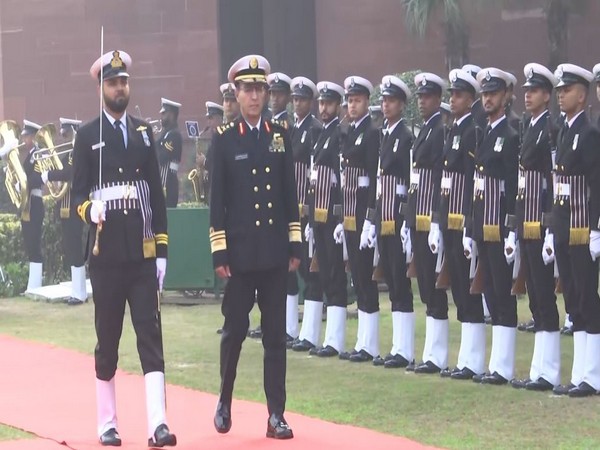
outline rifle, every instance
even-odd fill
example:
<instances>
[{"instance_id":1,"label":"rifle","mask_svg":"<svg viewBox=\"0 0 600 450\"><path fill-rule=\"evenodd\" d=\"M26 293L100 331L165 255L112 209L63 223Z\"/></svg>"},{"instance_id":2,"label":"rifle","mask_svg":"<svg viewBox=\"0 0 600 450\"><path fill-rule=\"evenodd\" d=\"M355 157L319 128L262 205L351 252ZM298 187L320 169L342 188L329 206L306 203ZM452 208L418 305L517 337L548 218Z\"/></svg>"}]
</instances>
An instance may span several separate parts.
<instances>
[{"instance_id":1,"label":"rifle","mask_svg":"<svg viewBox=\"0 0 600 450\"><path fill-rule=\"evenodd\" d=\"M350 272L347 245L344 233L342 242L343 250L343 260L345 263L345 270L348 274ZM333 215L339 219L340 223L343 223L343 209L341 204L337 204L333 206Z\"/></svg>"},{"instance_id":2,"label":"rifle","mask_svg":"<svg viewBox=\"0 0 600 450\"><path fill-rule=\"evenodd\" d=\"M484 288L485 282L484 278L485 276L481 262L478 261L478 252L477 247L475 242L473 242L472 245L471 261L470 266L470 277L471 281L470 290L470 294L475 295L484 293Z\"/></svg>"},{"instance_id":3,"label":"rifle","mask_svg":"<svg viewBox=\"0 0 600 450\"><path fill-rule=\"evenodd\" d=\"M526 264L521 264L520 251L517 243L517 247L512 251L516 252L515 260L513 264L513 269L512 278L513 282L511 290L511 295L522 295L526 294L527 267ZM517 228L517 220L516 216L507 214L505 220L505 224L508 229L515 232Z\"/></svg>"}]
</instances>

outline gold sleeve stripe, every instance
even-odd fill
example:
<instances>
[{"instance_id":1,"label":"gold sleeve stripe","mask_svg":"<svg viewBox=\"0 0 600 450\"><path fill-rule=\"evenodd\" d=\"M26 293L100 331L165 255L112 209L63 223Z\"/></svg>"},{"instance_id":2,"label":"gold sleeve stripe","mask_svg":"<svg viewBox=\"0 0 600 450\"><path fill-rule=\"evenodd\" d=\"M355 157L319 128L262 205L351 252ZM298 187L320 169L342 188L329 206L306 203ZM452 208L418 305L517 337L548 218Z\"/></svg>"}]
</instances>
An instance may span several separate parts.
<instances>
[{"instance_id":1,"label":"gold sleeve stripe","mask_svg":"<svg viewBox=\"0 0 600 450\"><path fill-rule=\"evenodd\" d=\"M295 231L290 230L289 233L289 241L292 242L301 242L301 234L300 230Z\"/></svg>"},{"instance_id":2,"label":"gold sleeve stripe","mask_svg":"<svg viewBox=\"0 0 600 450\"><path fill-rule=\"evenodd\" d=\"M172 151L173 151L174 148L171 142L168 142L164 144L165 148L167 148L167 150Z\"/></svg>"},{"instance_id":3,"label":"gold sleeve stripe","mask_svg":"<svg viewBox=\"0 0 600 450\"><path fill-rule=\"evenodd\" d=\"M154 236L158 239L163 238L167 239L168 237L169 236L165 233L158 233Z\"/></svg>"},{"instance_id":4,"label":"gold sleeve stripe","mask_svg":"<svg viewBox=\"0 0 600 450\"><path fill-rule=\"evenodd\" d=\"M211 252L214 253L218 251L223 251L227 249L227 245L225 237L221 237L223 238L219 238L211 239Z\"/></svg>"}]
</instances>

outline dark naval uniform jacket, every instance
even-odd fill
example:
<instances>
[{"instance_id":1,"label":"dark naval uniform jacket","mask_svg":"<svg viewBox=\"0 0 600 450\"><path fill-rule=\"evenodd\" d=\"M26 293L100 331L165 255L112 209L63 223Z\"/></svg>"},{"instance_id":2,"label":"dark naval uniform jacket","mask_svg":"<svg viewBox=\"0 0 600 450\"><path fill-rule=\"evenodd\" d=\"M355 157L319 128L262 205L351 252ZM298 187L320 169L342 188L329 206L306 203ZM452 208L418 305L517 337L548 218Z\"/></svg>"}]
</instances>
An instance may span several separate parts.
<instances>
[{"instance_id":1,"label":"dark naval uniform jacket","mask_svg":"<svg viewBox=\"0 0 600 450\"><path fill-rule=\"evenodd\" d=\"M126 114L127 146L104 113L102 116L82 126L78 131L73 152L73 181L72 192L74 204L81 219L90 224L86 253L89 258L90 265L141 261L146 258L167 257L167 220L165 202L151 127L145 121ZM95 257L90 250L94 244L97 224L91 222L90 211L91 207L90 192L93 199L103 200L106 204L106 217L99 239L100 253ZM99 146L100 120L103 120L102 186L99 186Z\"/></svg>"},{"instance_id":2,"label":"dark naval uniform jacket","mask_svg":"<svg viewBox=\"0 0 600 450\"><path fill-rule=\"evenodd\" d=\"M258 140L243 118L238 118L231 124L218 127L213 139L214 155L212 165L210 223L210 239L214 267L229 265L232 273L275 269L288 264L290 257L301 258L301 235L291 142L285 129L279 125L261 118Z\"/></svg>"},{"instance_id":3,"label":"dark naval uniform jacket","mask_svg":"<svg viewBox=\"0 0 600 450\"><path fill-rule=\"evenodd\" d=\"M33 221L41 221L40 214L43 218L44 210L41 191L43 184L41 177L41 168L39 162L34 159L34 152L39 149L35 145L30 151L25 159L22 163L23 170L25 173L27 180L27 191L28 201L26 205L22 205L21 220L26 222Z\"/></svg>"}]
</instances>

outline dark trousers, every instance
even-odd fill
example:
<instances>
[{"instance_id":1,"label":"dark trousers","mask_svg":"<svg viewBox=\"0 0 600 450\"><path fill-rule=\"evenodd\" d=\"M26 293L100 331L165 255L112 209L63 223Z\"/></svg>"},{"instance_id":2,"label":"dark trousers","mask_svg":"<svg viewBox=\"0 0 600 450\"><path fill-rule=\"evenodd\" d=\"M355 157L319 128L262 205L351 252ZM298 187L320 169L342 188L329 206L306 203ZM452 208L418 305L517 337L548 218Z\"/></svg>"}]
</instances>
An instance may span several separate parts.
<instances>
[{"instance_id":1,"label":"dark trousers","mask_svg":"<svg viewBox=\"0 0 600 450\"><path fill-rule=\"evenodd\" d=\"M298 276L302 277L304 284L303 298L309 300L322 301L323 291L321 285L321 281L317 272L310 272L311 257L309 255L309 245L304 236L304 231L307 224L307 219L303 218L301 221L302 233L302 255L299 267L297 272L289 272L288 274L287 295L299 295L299 287ZM313 244L313 256L315 248Z\"/></svg>"},{"instance_id":2,"label":"dark trousers","mask_svg":"<svg viewBox=\"0 0 600 450\"><path fill-rule=\"evenodd\" d=\"M598 295L598 271L599 261L592 262L588 245L569 246L568 243L555 244L555 251L566 308L569 317L573 323L573 331L585 331L591 334L600 334L600 299Z\"/></svg>"},{"instance_id":3,"label":"dark trousers","mask_svg":"<svg viewBox=\"0 0 600 450\"><path fill-rule=\"evenodd\" d=\"M241 348L249 326L248 315L254 305L255 295L261 314L262 341L264 349L264 386L269 414L283 414L285 409L286 395L285 381L286 375L286 288L288 267L282 267L274 269L240 273L232 273L225 288L222 304L222 312L225 317L220 349L221 401L231 403L233 390Z\"/></svg>"},{"instance_id":4,"label":"dark trousers","mask_svg":"<svg viewBox=\"0 0 600 450\"><path fill-rule=\"evenodd\" d=\"M141 261L109 264L90 264L90 276L93 292L97 344L95 350L95 358L96 378L107 381L113 378L117 367L119 342L121 336L126 302L128 302L133 326L136 334L138 352L144 374L157 371L164 372L164 364L158 286L156 275L156 262L154 258Z\"/></svg>"},{"instance_id":5,"label":"dark trousers","mask_svg":"<svg viewBox=\"0 0 600 450\"><path fill-rule=\"evenodd\" d=\"M410 279L406 275L407 271L406 258L402 248L402 244L398 228L396 235L382 236L378 236L378 248L380 255L380 264L383 270L384 277L388 288L392 312L413 312L413 296Z\"/></svg>"},{"instance_id":6,"label":"dark trousers","mask_svg":"<svg viewBox=\"0 0 600 450\"><path fill-rule=\"evenodd\" d=\"M419 291L422 302L426 304L426 315L438 320L444 320L448 319L448 303L446 291L443 289L435 289L437 277L435 270L437 260L437 256L432 253L429 247L428 240L428 232L415 231L411 228L411 237L413 249L414 261L416 268Z\"/></svg>"},{"instance_id":7,"label":"dark trousers","mask_svg":"<svg viewBox=\"0 0 600 450\"><path fill-rule=\"evenodd\" d=\"M84 259L82 235L84 223L79 217L79 216L72 213L69 218L61 219L61 229L63 250L64 252L67 265L76 267L80 267L84 265Z\"/></svg>"},{"instance_id":8,"label":"dark trousers","mask_svg":"<svg viewBox=\"0 0 600 450\"><path fill-rule=\"evenodd\" d=\"M512 285L512 265L507 264L504 254L504 245L500 242L477 242L477 246L479 251L479 257L478 264L482 264L482 268L484 276L484 288L485 300L491 315L493 325L509 327L517 327L517 311L516 296L511 295Z\"/></svg>"},{"instance_id":9,"label":"dark trousers","mask_svg":"<svg viewBox=\"0 0 600 450\"><path fill-rule=\"evenodd\" d=\"M526 283L529 300L529 307L533 315L536 331L548 331L550 332L559 330L559 316L556 302L554 274L554 264L545 265L541 256L542 252L543 240L521 240L519 245L521 250L521 264L526 264L527 270L527 278Z\"/></svg>"},{"instance_id":10,"label":"dark trousers","mask_svg":"<svg viewBox=\"0 0 600 450\"><path fill-rule=\"evenodd\" d=\"M452 296L457 309L457 318L460 322L467 323L484 323L484 316L481 295L474 295L470 294L470 261L465 257L462 242L462 231L454 230L445 230L443 233L444 242L445 262L449 270Z\"/></svg>"},{"instance_id":11,"label":"dark trousers","mask_svg":"<svg viewBox=\"0 0 600 450\"><path fill-rule=\"evenodd\" d=\"M166 207L170 207L173 208L177 207L179 191L179 184L178 179L177 172L173 171L169 169L167 174L166 185Z\"/></svg>"},{"instance_id":12,"label":"dark trousers","mask_svg":"<svg viewBox=\"0 0 600 450\"><path fill-rule=\"evenodd\" d=\"M329 221L326 223L315 223L313 230L315 242L315 247L319 270L317 274L320 280L320 284L325 293L327 305L345 307L347 306L347 278L345 270L345 264L343 260L343 246L334 242L333 233L338 222Z\"/></svg>"},{"instance_id":13,"label":"dark trousers","mask_svg":"<svg viewBox=\"0 0 600 450\"><path fill-rule=\"evenodd\" d=\"M366 248L362 250L359 249L360 239L360 232L345 231L350 266L352 279L357 297L357 305L359 310L368 313L379 311L378 291L377 284L372 278L373 274L373 265L374 249ZM362 230L362 221L360 226Z\"/></svg>"},{"instance_id":14,"label":"dark trousers","mask_svg":"<svg viewBox=\"0 0 600 450\"><path fill-rule=\"evenodd\" d=\"M42 263L43 261L41 244L42 234L42 227L44 216L44 208L42 198L32 196L30 206L30 221L25 221L21 220L22 234L24 245L28 258L29 262Z\"/></svg>"}]
</instances>

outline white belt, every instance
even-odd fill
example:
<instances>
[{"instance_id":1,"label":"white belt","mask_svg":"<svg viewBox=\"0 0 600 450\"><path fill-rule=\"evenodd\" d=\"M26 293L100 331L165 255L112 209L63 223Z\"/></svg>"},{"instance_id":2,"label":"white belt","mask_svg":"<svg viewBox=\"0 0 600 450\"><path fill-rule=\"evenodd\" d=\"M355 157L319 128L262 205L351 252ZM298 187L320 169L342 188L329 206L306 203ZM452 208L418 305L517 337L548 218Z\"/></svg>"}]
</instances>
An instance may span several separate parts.
<instances>
[{"instance_id":1,"label":"white belt","mask_svg":"<svg viewBox=\"0 0 600 450\"><path fill-rule=\"evenodd\" d=\"M518 183L518 189L525 189L526 187L526 180L525 176L519 176ZM547 181L544 177L542 180L542 190L547 190Z\"/></svg>"},{"instance_id":2,"label":"white belt","mask_svg":"<svg viewBox=\"0 0 600 450\"><path fill-rule=\"evenodd\" d=\"M396 194L399 196L407 196L408 192L407 186L406 186L402 184L397 184L396 187Z\"/></svg>"},{"instance_id":3,"label":"white belt","mask_svg":"<svg viewBox=\"0 0 600 450\"><path fill-rule=\"evenodd\" d=\"M316 170L312 170L310 174L310 179L311 183L316 183L318 179L318 171ZM337 185L338 180L336 175L335 173L331 175L330 183L333 187L333 185Z\"/></svg>"},{"instance_id":4,"label":"white belt","mask_svg":"<svg viewBox=\"0 0 600 450\"><path fill-rule=\"evenodd\" d=\"M358 187L369 187L370 183L369 177L367 176L359 176L358 179Z\"/></svg>"},{"instance_id":5,"label":"white belt","mask_svg":"<svg viewBox=\"0 0 600 450\"><path fill-rule=\"evenodd\" d=\"M117 200L126 199L124 200L134 199L138 199L137 191L136 187L131 185L120 185L116 186L113 186L94 191L92 194L92 199L106 201Z\"/></svg>"},{"instance_id":6,"label":"white belt","mask_svg":"<svg viewBox=\"0 0 600 450\"><path fill-rule=\"evenodd\" d=\"M482 178L475 178L474 183L475 181L475 190L480 192L484 192L485 190L485 180ZM503 193L505 192L505 187L504 180L500 180L500 192Z\"/></svg>"},{"instance_id":7,"label":"white belt","mask_svg":"<svg viewBox=\"0 0 600 450\"><path fill-rule=\"evenodd\" d=\"M178 171L179 167L179 163L175 162L170 162L169 165L169 167L171 170Z\"/></svg>"},{"instance_id":8,"label":"white belt","mask_svg":"<svg viewBox=\"0 0 600 450\"><path fill-rule=\"evenodd\" d=\"M555 196L556 197L560 196L569 197L570 195L570 184L568 183L556 183Z\"/></svg>"},{"instance_id":9,"label":"white belt","mask_svg":"<svg viewBox=\"0 0 600 450\"><path fill-rule=\"evenodd\" d=\"M42 197L42 190L40 189L31 189L30 194L31 196L36 197Z\"/></svg>"}]
</instances>

